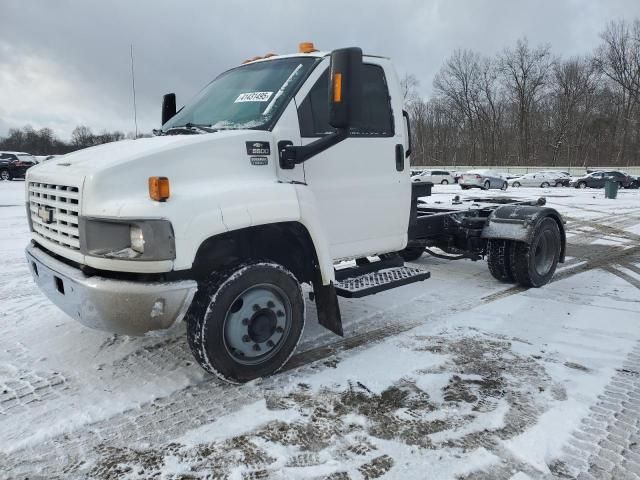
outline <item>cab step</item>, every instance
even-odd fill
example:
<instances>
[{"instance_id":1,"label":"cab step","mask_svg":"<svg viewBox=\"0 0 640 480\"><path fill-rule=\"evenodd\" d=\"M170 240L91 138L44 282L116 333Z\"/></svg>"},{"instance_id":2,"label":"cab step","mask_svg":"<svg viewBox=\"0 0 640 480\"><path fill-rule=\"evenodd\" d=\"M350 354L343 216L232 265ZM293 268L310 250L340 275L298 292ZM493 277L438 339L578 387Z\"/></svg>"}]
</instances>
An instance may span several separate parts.
<instances>
[{"instance_id":1,"label":"cab step","mask_svg":"<svg viewBox=\"0 0 640 480\"><path fill-rule=\"evenodd\" d=\"M358 298L374 294L412 283L428 279L431 273L418 268L405 266L397 266L346 278L336 278L335 290L337 295L346 298Z\"/></svg>"}]
</instances>

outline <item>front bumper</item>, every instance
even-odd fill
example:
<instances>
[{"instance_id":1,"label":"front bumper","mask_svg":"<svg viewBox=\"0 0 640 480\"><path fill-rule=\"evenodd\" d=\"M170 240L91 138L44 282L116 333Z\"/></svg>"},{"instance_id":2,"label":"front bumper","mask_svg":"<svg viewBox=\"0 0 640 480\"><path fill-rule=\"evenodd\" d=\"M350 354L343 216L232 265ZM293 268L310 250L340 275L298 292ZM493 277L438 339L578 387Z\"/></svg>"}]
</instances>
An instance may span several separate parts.
<instances>
[{"instance_id":1,"label":"front bumper","mask_svg":"<svg viewBox=\"0 0 640 480\"><path fill-rule=\"evenodd\" d=\"M171 282L150 282L118 280L97 276L87 276L81 270L68 265L54 258L31 243L26 249L26 257L34 280L51 301L71 317L88 327L128 335L141 335L148 331L168 328L182 319L190 305L197 288L197 282L190 280Z\"/></svg>"}]
</instances>

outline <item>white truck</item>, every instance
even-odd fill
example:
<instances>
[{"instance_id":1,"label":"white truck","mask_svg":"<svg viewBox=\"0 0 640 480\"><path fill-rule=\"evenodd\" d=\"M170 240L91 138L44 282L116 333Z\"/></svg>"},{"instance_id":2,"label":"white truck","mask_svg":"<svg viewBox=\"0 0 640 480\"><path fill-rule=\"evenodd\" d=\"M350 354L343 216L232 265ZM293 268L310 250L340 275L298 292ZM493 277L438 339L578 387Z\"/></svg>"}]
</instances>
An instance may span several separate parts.
<instances>
[{"instance_id":1,"label":"white truck","mask_svg":"<svg viewBox=\"0 0 640 480\"><path fill-rule=\"evenodd\" d=\"M431 184L412 185L410 178L410 128L398 79L389 58L362 54L358 47L321 52L303 43L298 54L257 57L218 76L187 105L176 112L175 94L164 95L161 129L151 138L123 141L85 149L29 169L26 184L27 213L33 238L25 252L34 279L55 305L86 326L135 336L186 321L189 347L202 368L230 382L243 382L276 372L288 361L299 341L306 318L302 284L309 284L319 323L339 335L343 334L338 296L360 297L428 278L429 272L403 263L418 258L425 250L439 257L479 259L486 255L491 273L500 280L536 287L546 284L564 258L565 238L562 218L555 210L524 202L451 209L429 208L418 199L430 194ZM343 260L356 260L349 268L335 268Z\"/></svg>"}]
</instances>

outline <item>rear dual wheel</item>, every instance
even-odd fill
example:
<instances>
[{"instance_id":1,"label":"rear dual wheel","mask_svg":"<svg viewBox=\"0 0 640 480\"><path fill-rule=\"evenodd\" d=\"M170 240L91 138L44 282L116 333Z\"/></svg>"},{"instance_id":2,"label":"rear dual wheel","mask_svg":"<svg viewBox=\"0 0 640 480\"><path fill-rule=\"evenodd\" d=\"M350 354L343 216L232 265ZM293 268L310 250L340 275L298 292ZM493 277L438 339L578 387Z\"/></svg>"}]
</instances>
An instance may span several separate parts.
<instances>
[{"instance_id":1,"label":"rear dual wheel","mask_svg":"<svg viewBox=\"0 0 640 480\"><path fill-rule=\"evenodd\" d=\"M303 331L305 307L300 285L294 275L281 265L268 261L252 261L215 272L200 287L186 316L189 345L196 360L207 371L230 383L241 383L273 374L283 367L293 353Z\"/></svg>"},{"instance_id":2,"label":"rear dual wheel","mask_svg":"<svg viewBox=\"0 0 640 480\"><path fill-rule=\"evenodd\" d=\"M488 241L487 250L487 260L489 269L492 275L497 279L504 282L515 282L525 287L540 287L549 282L555 271L560 257L562 242L560 231L557 223L553 218L547 217L540 221L536 227L532 240L530 244L510 240L492 239Z\"/></svg>"}]
</instances>

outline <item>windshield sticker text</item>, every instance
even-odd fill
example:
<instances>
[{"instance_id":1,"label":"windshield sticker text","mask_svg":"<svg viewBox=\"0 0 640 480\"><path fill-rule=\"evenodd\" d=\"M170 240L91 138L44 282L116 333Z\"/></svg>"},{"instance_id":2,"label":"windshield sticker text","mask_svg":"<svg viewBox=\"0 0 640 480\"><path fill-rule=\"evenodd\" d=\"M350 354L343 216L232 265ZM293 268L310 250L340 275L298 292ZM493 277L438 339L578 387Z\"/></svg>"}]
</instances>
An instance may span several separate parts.
<instances>
[{"instance_id":1,"label":"windshield sticker text","mask_svg":"<svg viewBox=\"0 0 640 480\"><path fill-rule=\"evenodd\" d=\"M249 92L245 93L241 93L236 99L233 103L246 102L267 102L272 96L273 92Z\"/></svg>"}]
</instances>

